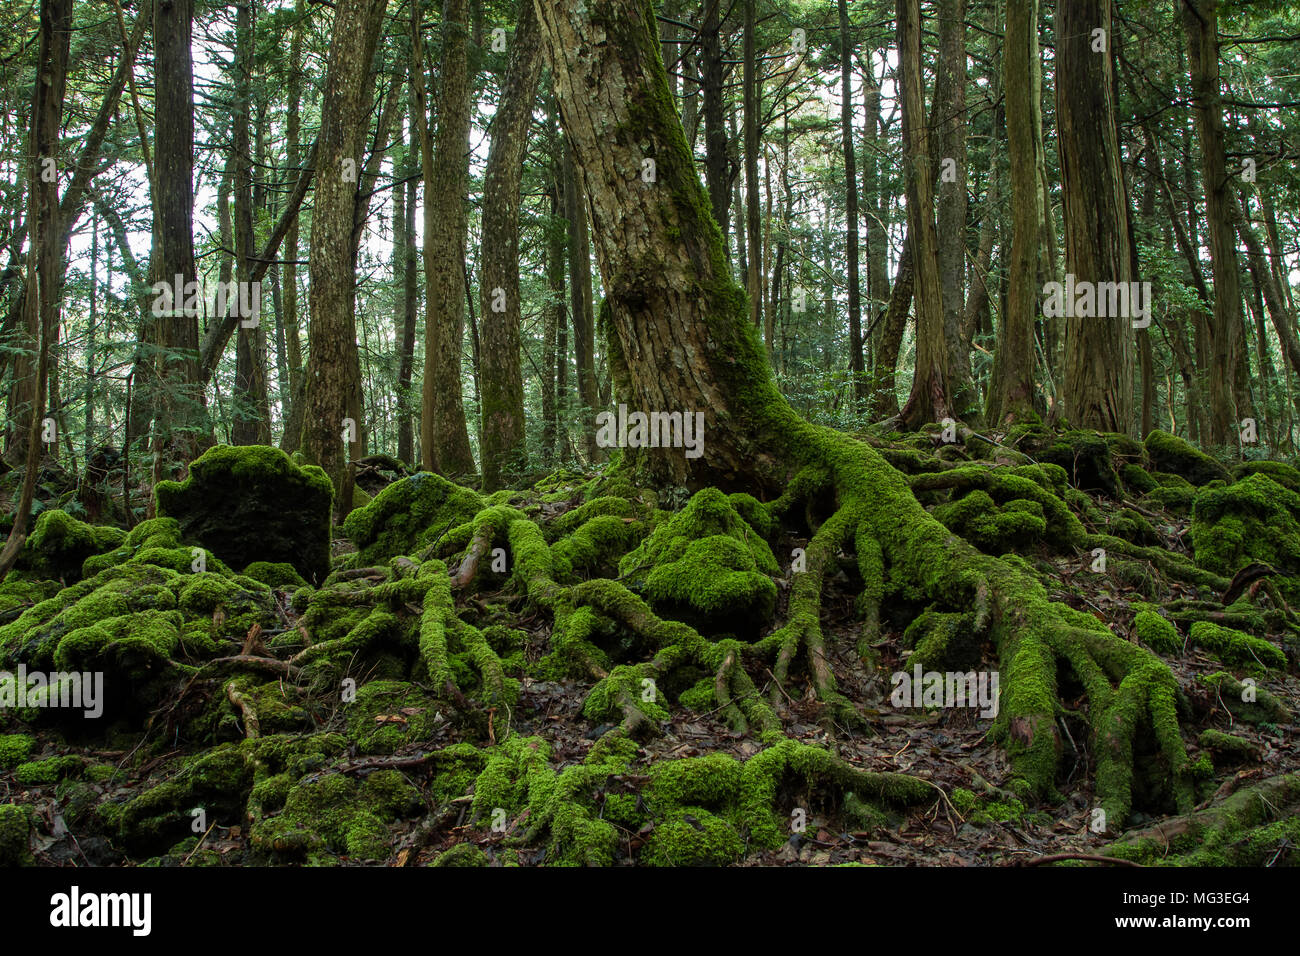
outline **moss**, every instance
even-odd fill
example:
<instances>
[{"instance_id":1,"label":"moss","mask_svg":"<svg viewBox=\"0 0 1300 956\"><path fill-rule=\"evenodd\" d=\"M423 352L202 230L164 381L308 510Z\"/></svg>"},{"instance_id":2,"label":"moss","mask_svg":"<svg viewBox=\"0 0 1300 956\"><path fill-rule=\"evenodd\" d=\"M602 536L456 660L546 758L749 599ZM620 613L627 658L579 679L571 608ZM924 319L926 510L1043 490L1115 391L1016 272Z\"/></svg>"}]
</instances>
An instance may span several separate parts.
<instances>
[{"instance_id":1,"label":"moss","mask_svg":"<svg viewBox=\"0 0 1300 956\"><path fill-rule=\"evenodd\" d=\"M1121 468L1120 473L1125 488L1139 496L1147 494L1157 489L1159 485L1143 467L1134 463L1127 463Z\"/></svg>"},{"instance_id":2,"label":"moss","mask_svg":"<svg viewBox=\"0 0 1300 956\"><path fill-rule=\"evenodd\" d=\"M1196 563L1223 576L1230 576L1250 562L1264 562L1288 577L1300 576L1300 495L1287 489L1265 474L1252 474L1229 486L1206 489L1197 495L1192 513L1191 536Z\"/></svg>"},{"instance_id":3,"label":"moss","mask_svg":"<svg viewBox=\"0 0 1300 956\"><path fill-rule=\"evenodd\" d=\"M562 570L556 572L560 578L566 577L568 571L576 569L595 572L616 568L619 560L645 536L645 524L610 515L601 515L588 520L552 546L554 559Z\"/></svg>"},{"instance_id":4,"label":"moss","mask_svg":"<svg viewBox=\"0 0 1300 956\"><path fill-rule=\"evenodd\" d=\"M488 865L487 857L479 847L471 843L459 843L440 854L431 865L435 867L483 867Z\"/></svg>"},{"instance_id":5,"label":"moss","mask_svg":"<svg viewBox=\"0 0 1300 956\"><path fill-rule=\"evenodd\" d=\"M720 866L735 862L744 855L745 843L731 823L701 808L689 807L673 811L668 817L657 824L641 853L640 862L654 866Z\"/></svg>"},{"instance_id":6,"label":"moss","mask_svg":"<svg viewBox=\"0 0 1300 956\"><path fill-rule=\"evenodd\" d=\"M1123 508L1112 516L1108 522L1108 530L1110 534L1126 539L1140 545L1153 545L1158 543L1160 539L1155 529L1147 518L1133 509Z\"/></svg>"},{"instance_id":7,"label":"moss","mask_svg":"<svg viewBox=\"0 0 1300 956\"><path fill-rule=\"evenodd\" d=\"M1255 724L1276 723L1289 723L1291 716L1289 710L1267 688L1244 684L1229 673L1218 672L1211 674L1198 676L1197 680L1210 689L1213 695L1213 701L1227 709L1234 718Z\"/></svg>"},{"instance_id":8,"label":"moss","mask_svg":"<svg viewBox=\"0 0 1300 956\"><path fill-rule=\"evenodd\" d=\"M0 585L0 625L16 620L26 610L55 596L60 591L60 584L56 581L25 580L16 573L11 573Z\"/></svg>"},{"instance_id":9,"label":"moss","mask_svg":"<svg viewBox=\"0 0 1300 956\"><path fill-rule=\"evenodd\" d=\"M1162 430L1153 430L1147 436L1144 444L1150 461L1154 469L1180 475L1196 486L1202 486L1214 480L1229 480L1229 474L1224 466L1183 439Z\"/></svg>"},{"instance_id":10,"label":"moss","mask_svg":"<svg viewBox=\"0 0 1300 956\"><path fill-rule=\"evenodd\" d=\"M1236 760L1257 759L1260 753L1260 747L1255 743L1239 736L1212 729L1206 729L1199 734L1198 741L1200 746L1224 756L1230 760Z\"/></svg>"},{"instance_id":11,"label":"moss","mask_svg":"<svg viewBox=\"0 0 1300 956\"><path fill-rule=\"evenodd\" d=\"M84 769L84 759L74 755L65 755L21 764L14 771L15 781L22 786L42 786L54 784L66 777L78 775Z\"/></svg>"},{"instance_id":12,"label":"moss","mask_svg":"<svg viewBox=\"0 0 1300 956\"><path fill-rule=\"evenodd\" d=\"M1282 670L1286 669L1286 656L1282 651L1267 641L1234 629L1221 626L1212 622L1201 621L1193 624L1190 630L1190 639L1193 644L1210 651L1224 663L1230 666L1249 668L1270 668Z\"/></svg>"},{"instance_id":13,"label":"moss","mask_svg":"<svg viewBox=\"0 0 1300 956\"><path fill-rule=\"evenodd\" d=\"M163 782L140 793L122 807L117 820L121 837L128 849L137 852L163 849L188 833L192 821L191 810L201 807L205 810L209 823L225 819L233 823L242 817L245 800L252 787L254 768L249 751L234 743L221 745L185 763L179 771Z\"/></svg>"},{"instance_id":14,"label":"moss","mask_svg":"<svg viewBox=\"0 0 1300 956\"><path fill-rule=\"evenodd\" d=\"M160 482L155 490L158 515L176 517L182 538L197 541L230 566L244 567L256 560L289 563L305 578L319 580L328 572L330 557L330 526L333 491L329 478L318 466L297 467L281 450L267 446L218 446L211 448L192 464L185 482Z\"/></svg>"},{"instance_id":15,"label":"moss","mask_svg":"<svg viewBox=\"0 0 1300 956\"><path fill-rule=\"evenodd\" d=\"M903 641L905 646L914 648L914 652L907 660L908 671L919 664L922 671L967 672L977 666L981 658L982 642L974 624L974 613L943 613L929 609L917 617L904 632Z\"/></svg>"},{"instance_id":16,"label":"moss","mask_svg":"<svg viewBox=\"0 0 1300 956\"><path fill-rule=\"evenodd\" d=\"M1104 437L1096 432L1079 430L1064 432L1049 446L1038 451L1035 456L1038 460L1055 464L1065 469L1073 485L1082 490L1099 491L1113 497L1119 496L1119 480L1112 461L1111 449Z\"/></svg>"},{"instance_id":17,"label":"moss","mask_svg":"<svg viewBox=\"0 0 1300 956\"><path fill-rule=\"evenodd\" d=\"M278 562L256 561L249 565L243 572L245 576L277 590L288 591L303 588L307 584L290 563L284 562Z\"/></svg>"},{"instance_id":18,"label":"moss","mask_svg":"<svg viewBox=\"0 0 1300 956\"><path fill-rule=\"evenodd\" d=\"M987 493L977 489L951 503L940 506L933 511L934 517L951 530L986 552L998 553L1041 540L1047 529L1041 505L1036 502L1020 500L1010 502L1000 508Z\"/></svg>"},{"instance_id":19,"label":"moss","mask_svg":"<svg viewBox=\"0 0 1300 956\"><path fill-rule=\"evenodd\" d=\"M970 813L975 809L977 802L976 796L969 790L962 788L954 788L948 796L955 809L964 816Z\"/></svg>"},{"instance_id":20,"label":"moss","mask_svg":"<svg viewBox=\"0 0 1300 956\"><path fill-rule=\"evenodd\" d=\"M367 682L357 689L355 700L345 706L349 738L355 742L358 752L365 754L391 754L404 745L429 740L439 724L437 702L417 685L405 682L380 680Z\"/></svg>"},{"instance_id":21,"label":"moss","mask_svg":"<svg viewBox=\"0 0 1300 956\"><path fill-rule=\"evenodd\" d=\"M1300 493L1300 471L1293 466L1282 462L1266 460L1240 462L1232 469L1232 477L1237 480L1256 474L1266 474L1276 482L1291 491Z\"/></svg>"},{"instance_id":22,"label":"moss","mask_svg":"<svg viewBox=\"0 0 1300 956\"><path fill-rule=\"evenodd\" d=\"M344 531L357 548L360 566L382 564L395 556L413 554L432 546L449 530L472 520L484 506L484 501L478 494L431 472L419 472L386 487L366 506L350 513L344 523Z\"/></svg>"},{"instance_id":23,"label":"moss","mask_svg":"<svg viewBox=\"0 0 1300 956\"><path fill-rule=\"evenodd\" d=\"M1181 652L1183 643L1174 624L1153 611L1143 610L1135 614L1134 631L1141 643L1162 655L1175 655Z\"/></svg>"},{"instance_id":24,"label":"moss","mask_svg":"<svg viewBox=\"0 0 1300 956\"><path fill-rule=\"evenodd\" d=\"M28 734L0 734L0 769L11 769L27 760L35 745L35 740Z\"/></svg>"},{"instance_id":25,"label":"moss","mask_svg":"<svg viewBox=\"0 0 1300 956\"><path fill-rule=\"evenodd\" d=\"M27 807L11 804L0 804L0 867L23 866L31 863L30 836L32 825L31 814Z\"/></svg>"},{"instance_id":26,"label":"moss","mask_svg":"<svg viewBox=\"0 0 1300 956\"><path fill-rule=\"evenodd\" d=\"M93 526L79 520L58 509L48 509L38 516L19 560L19 567L30 569L42 575L71 582L80 579L83 564L87 558L115 550L125 541L126 533L117 528L106 526Z\"/></svg>"},{"instance_id":27,"label":"moss","mask_svg":"<svg viewBox=\"0 0 1300 956\"><path fill-rule=\"evenodd\" d=\"M775 605L776 586L770 576L778 573L778 566L766 541L744 520L721 492L710 488L697 492L681 512L659 525L641 545L622 559L618 568L634 590L642 591L657 612L683 614L710 624L726 621L733 626L766 621Z\"/></svg>"}]
</instances>

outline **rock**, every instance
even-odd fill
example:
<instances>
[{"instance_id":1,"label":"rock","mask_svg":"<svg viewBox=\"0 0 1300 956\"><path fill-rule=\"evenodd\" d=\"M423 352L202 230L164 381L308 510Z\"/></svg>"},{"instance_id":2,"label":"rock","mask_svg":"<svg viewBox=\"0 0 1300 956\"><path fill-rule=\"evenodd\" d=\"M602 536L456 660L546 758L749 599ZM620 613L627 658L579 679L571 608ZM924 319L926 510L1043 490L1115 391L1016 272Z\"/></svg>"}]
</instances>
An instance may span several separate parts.
<instances>
[{"instance_id":1,"label":"rock","mask_svg":"<svg viewBox=\"0 0 1300 956\"><path fill-rule=\"evenodd\" d=\"M185 482L163 481L155 489L159 516L175 517L185 540L197 541L233 568L242 569L254 562L288 563L307 580L321 581L329 571L332 486L324 471L313 465L299 467L281 450L267 446L215 446L193 463Z\"/></svg>"}]
</instances>

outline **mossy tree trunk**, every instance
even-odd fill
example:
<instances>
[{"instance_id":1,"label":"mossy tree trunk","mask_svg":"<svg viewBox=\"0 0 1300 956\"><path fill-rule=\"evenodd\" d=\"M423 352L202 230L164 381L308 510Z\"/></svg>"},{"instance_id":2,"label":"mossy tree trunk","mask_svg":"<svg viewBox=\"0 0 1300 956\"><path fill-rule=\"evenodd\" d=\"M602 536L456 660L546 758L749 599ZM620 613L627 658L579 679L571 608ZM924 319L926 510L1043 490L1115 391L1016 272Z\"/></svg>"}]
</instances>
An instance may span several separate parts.
<instances>
[{"instance_id":1,"label":"mossy tree trunk","mask_svg":"<svg viewBox=\"0 0 1300 956\"><path fill-rule=\"evenodd\" d=\"M526 455L520 327L521 313L518 252L520 183L541 64L536 20L530 0L521 0L499 103L490 127L491 144L485 172L480 257L481 268L480 295L482 322L481 367L482 418L482 467L484 487L493 491L516 476Z\"/></svg>"},{"instance_id":2,"label":"mossy tree trunk","mask_svg":"<svg viewBox=\"0 0 1300 956\"><path fill-rule=\"evenodd\" d=\"M871 622L887 579L891 589L945 608L973 611L974 632L988 634L998 651L1002 673L1001 709L994 729L1011 756L1014 778L1034 793L1052 793L1061 742L1056 729L1058 669L1078 676L1089 698L1100 803L1114 824L1122 823L1130 807L1135 739L1149 726L1167 763L1179 805L1191 805L1191 790L1175 709L1176 680L1153 654L1116 637L1095 619L1049 601L1040 582L1020 566L981 554L934 519L913 496L907 480L870 447L844 434L803 422L779 394L741 289L730 274L721 237L688 149L661 58L653 8L640 0L605 0L574 6L558 0L534 0L564 122L590 206L597 257L607 294L601 313L618 394L642 410L701 412L705 422L703 455L688 458L680 448L638 449L624 460L641 476L664 486L717 486L775 499L768 507L778 514L797 501L832 501L835 512L817 526L807 549L807 571L795 577L788 622L757 647L779 647L778 676L802 653L822 701L843 708L824 654L819 621L821 578L841 548L856 547ZM656 159L657 182L645 184L637 174L647 156Z\"/></svg>"},{"instance_id":3,"label":"mossy tree trunk","mask_svg":"<svg viewBox=\"0 0 1300 956\"><path fill-rule=\"evenodd\" d=\"M461 358L465 300L464 253L467 218L464 201L470 122L470 91L467 49L468 14L466 0L447 0L442 13L443 40L436 148L429 127L428 99L419 3L412 3L413 57L410 78L424 181L423 232L426 306L425 327L425 363L420 424L420 447L423 466L447 475L469 475L475 470L461 393Z\"/></svg>"},{"instance_id":4,"label":"mossy tree trunk","mask_svg":"<svg viewBox=\"0 0 1300 956\"><path fill-rule=\"evenodd\" d=\"M309 357L306 372L302 451L309 461L320 465L334 482L336 513L344 517L350 510L354 478L348 461L360 451L362 428L359 394L360 371L356 343L353 224L371 97L371 67L386 4L383 0L340 0L337 6L326 81L318 146L316 186L311 240Z\"/></svg>"}]
</instances>

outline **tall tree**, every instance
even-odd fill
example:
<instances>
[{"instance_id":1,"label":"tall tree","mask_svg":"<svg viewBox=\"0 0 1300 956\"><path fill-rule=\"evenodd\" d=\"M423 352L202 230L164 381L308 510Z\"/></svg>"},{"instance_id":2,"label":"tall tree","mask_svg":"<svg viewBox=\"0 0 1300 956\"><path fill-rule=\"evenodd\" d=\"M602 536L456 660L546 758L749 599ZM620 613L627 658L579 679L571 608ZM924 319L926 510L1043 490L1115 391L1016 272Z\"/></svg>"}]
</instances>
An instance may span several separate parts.
<instances>
[{"instance_id":1,"label":"tall tree","mask_svg":"<svg viewBox=\"0 0 1300 956\"><path fill-rule=\"evenodd\" d=\"M1056 90L1057 120L1066 242L1066 271L1077 283L1120 283L1126 294L1131 277L1126 200L1115 115L1114 82L1108 38L1112 28L1111 0L1066 0L1057 4ZM1065 371L1062 398L1065 416L1072 426L1124 433L1133 432L1133 378L1134 348L1131 316L1067 316L1065 324ZM1099 39L1093 30L1104 30Z\"/></svg>"},{"instance_id":2,"label":"tall tree","mask_svg":"<svg viewBox=\"0 0 1300 956\"><path fill-rule=\"evenodd\" d=\"M59 138L67 76L72 25L72 0L41 0L37 78L34 87L28 148L28 228L31 234L31 250L28 256L24 304L27 325L37 325L39 341L36 359L34 397L27 411L31 423L27 431L23 479L10 533L0 554L0 581L6 576L14 564L25 541L45 436L42 424L45 408L44 401L51 362L51 348L59 323L62 282L62 251L59 243L60 213L57 176L48 171L57 171L60 155Z\"/></svg>"},{"instance_id":3,"label":"tall tree","mask_svg":"<svg viewBox=\"0 0 1300 956\"><path fill-rule=\"evenodd\" d=\"M1212 319L1205 328L1209 409L1207 442L1224 446L1236 432L1238 416L1248 414L1248 381L1240 381L1239 368L1245 351L1239 268L1232 217L1232 184L1227 173L1219 55L1218 0L1183 0L1182 17L1186 33L1193 108L1200 151L1200 173L1206 200L1206 223L1214 282Z\"/></svg>"},{"instance_id":4,"label":"tall tree","mask_svg":"<svg viewBox=\"0 0 1300 956\"><path fill-rule=\"evenodd\" d=\"M482 413L482 469L485 488L494 490L519 474L526 454L520 330L521 312L519 280L518 229L521 173L541 65L537 23L531 0L520 0L518 17L498 106L489 129L491 143L485 171L480 256L480 290L482 325L481 369Z\"/></svg>"},{"instance_id":5,"label":"tall tree","mask_svg":"<svg viewBox=\"0 0 1300 956\"><path fill-rule=\"evenodd\" d=\"M921 24L919 0L897 0L897 22L901 79L904 164L907 196L908 226L914 260L915 285L916 345L915 371L910 396L900 415L904 424L913 429L957 415L955 388L951 379L938 258L938 238L934 215L934 195L930 135L925 116L921 62Z\"/></svg>"},{"instance_id":6,"label":"tall tree","mask_svg":"<svg viewBox=\"0 0 1300 956\"><path fill-rule=\"evenodd\" d=\"M858 188L853 127L852 74L853 45L851 39L847 0L838 0L839 33L841 68L841 136L846 185L846 222L845 226L849 331L849 368L852 379L852 394L856 402L862 401L866 394L861 317L861 300L859 266ZM874 118L869 115L868 122L874 122Z\"/></svg>"},{"instance_id":7,"label":"tall tree","mask_svg":"<svg viewBox=\"0 0 1300 956\"><path fill-rule=\"evenodd\" d=\"M470 124L470 90L467 48L468 25L466 0L446 0L442 13L443 40L436 151L428 127L427 86L418 2L412 4L414 58L410 72L424 181L423 232L426 307L425 324L425 355L420 437L421 456L424 466L450 476L473 474L475 468L462 401L461 358L466 290L464 256L467 216L464 206Z\"/></svg>"},{"instance_id":8,"label":"tall tree","mask_svg":"<svg viewBox=\"0 0 1300 956\"><path fill-rule=\"evenodd\" d=\"M988 421L999 426L1033 417L1034 328L1038 307L1037 273L1041 195L1038 184L1035 126L1038 106L1035 77L1039 68L1038 45L1038 0L1007 0L1003 59L1007 144L1010 161L1009 189L1012 203L1012 239L1007 279L1008 297L999 328L987 406Z\"/></svg>"},{"instance_id":9,"label":"tall tree","mask_svg":"<svg viewBox=\"0 0 1300 956\"><path fill-rule=\"evenodd\" d=\"M310 325L303 422L302 450L307 460L322 466L335 488L335 513L341 518L351 510L354 478L349 459L360 449L361 409L358 401L360 373L356 340L353 230L359 178L371 104L371 67L386 4L385 0L338 0L328 59L316 160L318 167L310 242Z\"/></svg>"}]
</instances>

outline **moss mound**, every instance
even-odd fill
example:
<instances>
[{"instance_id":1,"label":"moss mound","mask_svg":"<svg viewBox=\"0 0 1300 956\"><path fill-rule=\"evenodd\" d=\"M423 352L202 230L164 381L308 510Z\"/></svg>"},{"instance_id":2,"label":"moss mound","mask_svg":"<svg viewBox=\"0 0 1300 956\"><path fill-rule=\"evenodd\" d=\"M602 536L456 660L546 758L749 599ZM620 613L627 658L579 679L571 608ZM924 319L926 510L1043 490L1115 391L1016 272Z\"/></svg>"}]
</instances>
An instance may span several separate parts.
<instances>
[{"instance_id":1,"label":"moss mound","mask_svg":"<svg viewBox=\"0 0 1300 956\"><path fill-rule=\"evenodd\" d=\"M19 558L19 567L40 575L73 583L82 576L82 567L87 558L115 550L124 542L127 533L112 526L92 526L73 517L62 510L54 509L41 512Z\"/></svg>"},{"instance_id":2,"label":"moss mound","mask_svg":"<svg viewBox=\"0 0 1300 956\"><path fill-rule=\"evenodd\" d=\"M1224 466L1186 441L1165 431L1153 430L1147 437L1144 444L1150 461L1155 470L1172 473L1182 476L1195 485L1200 486L1215 480L1229 480L1230 476Z\"/></svg>"},{"instance_id":3,"label":"moss mound","mask_svg":"<svg viewBox=\"0 0 1300 956\"><path fill-rule=\"evenodd\" d=\"M486 504L478 494L431 472L420 472L384 488L368 505L354 510L344 521L344 531L358 549L357 561L363 566L382 564L394 557L418 552L435 543L449 530L472 520Z\"/></svg>"},{"instance_id":4,"label":"moss mound","mask_svg":"<svg viewBox=\"0 0 1300 956\"><path fill-rule=\"evenodd\" d=\"M776 586L771 577L780 571L769 546L741 515L722 492L708 487L695 494L682 511L659 524L646 540L622 559L618 568L633 590L640 591L657 611L703 621L711 627L724 622L753 624L768 619L775 605Z\"/></svg>"},{"instance_id":5,"label":"moss mound","mask_svg":"<svg viewBox=\"0 0 1300 956\"><path fill-rule=\"evenodd\" d=\"M1251 562L1262 562L1289 577L1300 575L1300 494L1291 491L1266 474L1256 472L1228 486L1208 488L1198 494L1192 511L1191 537L1197 565L1219 574L1229 577Z\"/></svg>"},{"instance_id":6,"label":"moss mound","mask_svg":"<svg viewBox=\"0 0 1300 956\"><path fill-rule=\"evenodd\" d=\"M317 466L296 466L284 452L269 446L216 446L194 461L185 482L160 482L155 491L159 516L176 517L182 538L199 542L231 566L241 569L256 561L290 564L308 580L320 580L328 573L330 558L330 521L333 490L327 475Z\"/></svg>"}]
</instances>

